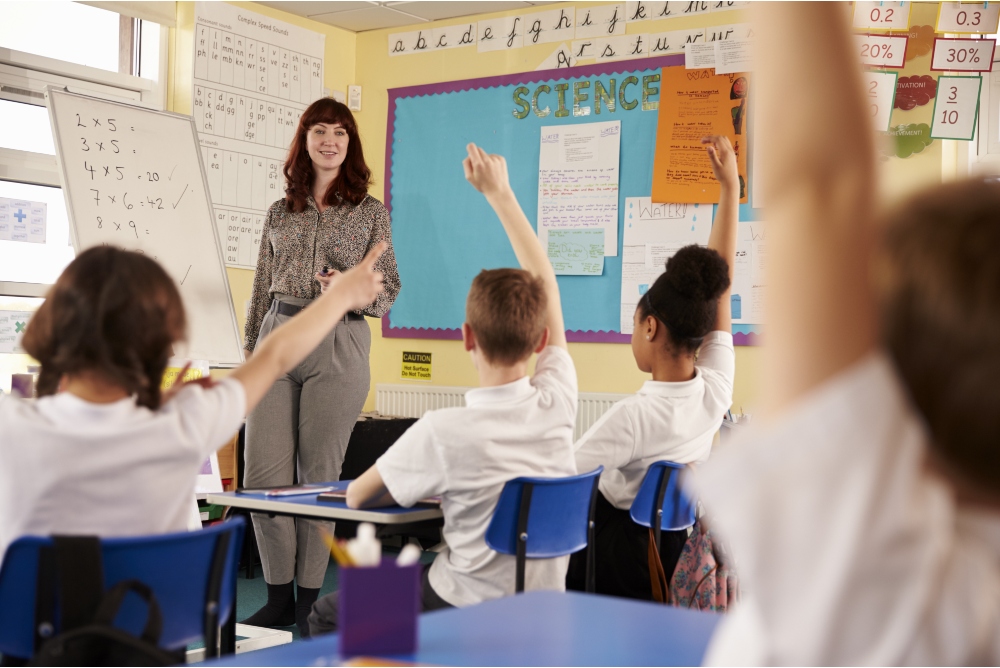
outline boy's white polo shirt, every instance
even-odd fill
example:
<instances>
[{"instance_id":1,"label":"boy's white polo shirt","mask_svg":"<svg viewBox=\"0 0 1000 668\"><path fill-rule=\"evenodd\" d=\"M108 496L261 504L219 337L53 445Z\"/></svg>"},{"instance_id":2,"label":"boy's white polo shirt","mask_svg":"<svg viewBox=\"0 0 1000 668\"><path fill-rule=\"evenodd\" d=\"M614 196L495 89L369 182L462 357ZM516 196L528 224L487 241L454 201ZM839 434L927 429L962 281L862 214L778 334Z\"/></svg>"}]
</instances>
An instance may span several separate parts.
<instances>
[{"instance_id":1,"label":"boy's white polo shirt","mask_svg":"<svg viewBox=\"0 0 1000 668\"><path fill-rule=\"evenodd\" d=\"M552 477L568 476L577 473L571 446L577 406L577 381L572 359L565 349L549 345L538 357L535 374L501 386L470 390L466 395L466 407L432 410L416 423L376 462L378 470L391 495L400 505L409 506L427 496L442 495L446 549L436 557L429 575L430 584L442 599L459 607L515 593L515 556L498 554L485 544L485 534L504 483L519 476ZM526 590L564 590L568 557L528 560L526 571Z\"/></svg>"},{"instance_id":2,"label":"boy's white polo shirt","mask_svg":"<svg viewBox=\"0 0 1000 668\"><path fill-rule=\"evenodd\" d=\"M137 406L133 397L106 404L91 403L65 392L31 401L8 396L0 396L0 559L9 544L23 535L75 534L108 537L154 534L187 530L198 472L206 457L226 443L238 431L247 406L243 385L229 378L208 389L191 384L156 411Z\"/></svg>"},{"instance_id":3,"label":"boy's white polo shirt","mask_svg":"<svg viewBox=\"0 0 1000 668\"><path fill-rule=\"evenodd\" d=\"M630 508L648 468L653 462L665 460L681 464L698 463L707 459L724 414L731 407L735 369L735 358L732 333L716 331L708 334L703 341L695 366L695 377L689 381L677 382L646 381L638 393L615 404L582 436L575 446L577 467L580 472L590 471L602 465L606 468L600 478L599 489L607 501L617 508L626 510Z\"/></svg>"}]
</instances>

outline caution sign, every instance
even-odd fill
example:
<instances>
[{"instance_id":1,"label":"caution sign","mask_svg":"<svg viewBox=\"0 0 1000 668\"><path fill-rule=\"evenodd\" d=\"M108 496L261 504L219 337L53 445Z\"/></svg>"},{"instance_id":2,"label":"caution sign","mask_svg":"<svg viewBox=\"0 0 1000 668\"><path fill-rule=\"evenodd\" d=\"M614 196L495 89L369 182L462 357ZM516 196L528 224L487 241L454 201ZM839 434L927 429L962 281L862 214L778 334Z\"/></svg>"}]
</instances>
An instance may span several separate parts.
<instances>
[{"instance_id":1,"label":"caution sign","mask_svg":"<svg viewBox=\"0 0 1000 668\"><path fill-rule=\"evenodd\" d=\"M432 377L432 353L412 352L403 351L402 355L401 378L409 380L431 381Z\"/></svg>"}]
</instances>

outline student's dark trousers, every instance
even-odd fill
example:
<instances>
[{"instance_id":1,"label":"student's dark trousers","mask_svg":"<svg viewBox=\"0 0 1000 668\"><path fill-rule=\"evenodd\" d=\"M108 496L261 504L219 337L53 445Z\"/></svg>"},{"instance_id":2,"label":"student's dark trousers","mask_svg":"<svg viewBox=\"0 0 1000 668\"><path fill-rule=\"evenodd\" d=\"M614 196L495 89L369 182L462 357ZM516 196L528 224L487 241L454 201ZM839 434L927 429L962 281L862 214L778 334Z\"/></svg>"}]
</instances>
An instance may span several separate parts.
<instances>
[{"instance_id":1,"label":"student's dark trousers","mask_svg":"<svg viewBox=\"0 0 1000 668\"><path fill-rule=\"evenodd\" d=\"M628 511L616 508L598 491L595 514L596 576L596 593L645 600L653 600L648 561L649 528L633 522ZM660 560L669 583L688 535L687 530L661 532ZM586 580L586 551L581 551L572 555L567 573L566 586L569 590L584 591Z\"/></svg>"},{"instance_id":2,"label":"student's dark trousers","mask_svg":"<svg viewBox=\"0 0 1000 668\"><path fill-rule=\"evenodd\" d=\"M311 613L308 618L311 637L323 634L337 632L339 625L339 590L319 598L313 605ZM423 567L421 578L421 611L425 612L454 607L439 597L430 584L428 578L430 563Z\"/></svg>"}]
</instances>

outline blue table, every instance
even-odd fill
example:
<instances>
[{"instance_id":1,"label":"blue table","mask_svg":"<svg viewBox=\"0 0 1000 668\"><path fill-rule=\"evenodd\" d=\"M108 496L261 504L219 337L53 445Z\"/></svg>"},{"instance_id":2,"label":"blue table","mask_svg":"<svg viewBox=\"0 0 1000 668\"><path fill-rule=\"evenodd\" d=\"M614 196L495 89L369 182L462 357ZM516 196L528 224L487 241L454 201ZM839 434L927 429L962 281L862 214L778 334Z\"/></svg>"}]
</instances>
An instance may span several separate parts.
<instances>
[{"instance_id":1,"label":"blue table","mask_svg":"<svg viewBox=\"0 0 1000 668\"><path fill-rule=\"evenodd\" d=\"M438 519L443 516L441 509L436 507L422 507L404 508L397 506L363 509L351 509L343 502L321 502L316 500L317 494L285 497L268 497L261 493L246 493L224 492L206 494L206 501L210 503L264 513L316 519L345 520L378 524L403 524ZM339 489L345 489L351 480L341 481L321 484Z\"/></svg>"},{"instance_id":2,"label":"blue table","mask_svg":"<svg viewBox=\"0 0 1000 668\"><path fill-rule=\"evenodd\" d=\"M391 660L451 666L522 666L545 665L578 666L605 665L648 665L679 666L700 664L711 636L721 616L645 602L573 592L529 592L464 608L425 613L420 619L418 652L414 655L381 657ZM227 657L205 664L215 666L247 666L340 665L338 635L330 635L259 651Z\"/></svg>"}]
</instances>

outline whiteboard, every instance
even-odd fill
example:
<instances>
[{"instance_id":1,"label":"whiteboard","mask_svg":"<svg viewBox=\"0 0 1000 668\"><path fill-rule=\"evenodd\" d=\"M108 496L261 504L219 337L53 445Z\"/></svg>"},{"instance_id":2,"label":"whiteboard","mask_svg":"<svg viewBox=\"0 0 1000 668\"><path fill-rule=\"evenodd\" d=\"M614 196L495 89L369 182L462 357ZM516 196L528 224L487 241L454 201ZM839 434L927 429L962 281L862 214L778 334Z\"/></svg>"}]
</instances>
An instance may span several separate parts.
<instances>
[{"instance_id":1,"label":"whiteboard","mask_svg":"<svg viewBox=\"0 0 1000 668\"><path fill-rule=\"evenodd\" d=\"M243 359L241 341L212 210L193 121L189 116L160 112L49 88L48 104L69 218L71 240L77 252L98 245L109 245L146 254L160 263L178 284L188 317L188 340L183 349L175 350L177 356L208 360L213 366L239 364Z\"/></svg>"}]
</instances>

